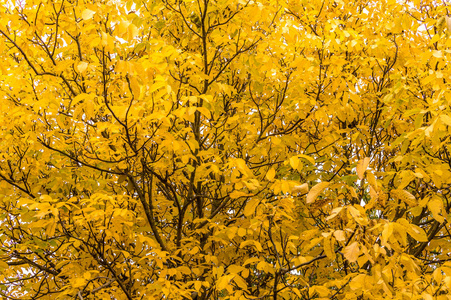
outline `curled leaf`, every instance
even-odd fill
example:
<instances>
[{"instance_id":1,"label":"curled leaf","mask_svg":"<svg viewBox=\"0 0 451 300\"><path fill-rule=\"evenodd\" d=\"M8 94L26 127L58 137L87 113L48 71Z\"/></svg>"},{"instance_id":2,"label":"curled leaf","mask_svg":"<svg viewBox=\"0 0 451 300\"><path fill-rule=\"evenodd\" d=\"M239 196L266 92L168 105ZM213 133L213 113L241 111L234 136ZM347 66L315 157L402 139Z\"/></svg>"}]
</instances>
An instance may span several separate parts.
<instances>
[{"instance_id":1,"label":"curled leaf","mask_svg":"<svg viewBox=\"0 0 451 300\"><path fill-rule=\"evenodd\" d=\"M298 192L296 193L302 194L306 194L309 190L308 184L306 183L302 183L304 184L294 186L292 190L293 193Z\"/></svg>"},{"instance_id":2,"label":"curled leaf","mask_svg":"<svg viewBox=\"0 0 451 300\"><path fill-rule=\"evenodd\" d=\"M327 187L328 187L330 183L328 182L320 182L313 187L307 195L307 198L306 203L313 203L321 192Z\"/></svg>"}]
</instances>

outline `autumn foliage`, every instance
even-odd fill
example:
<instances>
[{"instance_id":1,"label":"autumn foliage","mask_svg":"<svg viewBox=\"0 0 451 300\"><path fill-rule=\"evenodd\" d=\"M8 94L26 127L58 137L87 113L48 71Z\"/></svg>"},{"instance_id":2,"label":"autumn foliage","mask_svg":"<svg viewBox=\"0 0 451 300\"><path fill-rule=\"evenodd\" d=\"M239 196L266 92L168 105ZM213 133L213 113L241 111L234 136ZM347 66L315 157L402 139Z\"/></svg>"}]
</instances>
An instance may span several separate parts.
<instances>
[{"instance_id":1,"label":"autumn foliage","mask_svg":"<svg viewBox=\"0 0 451 300\"><path fill-rule=\"evenodd\" d=\"M3 299L377 299L451 299L451 235L450 231L451 185L451 50L449 2L380 0L353 1L327 0L128 0L16 0L1 0L0 26L0 294Z\"/></svg>"}]
</instances>

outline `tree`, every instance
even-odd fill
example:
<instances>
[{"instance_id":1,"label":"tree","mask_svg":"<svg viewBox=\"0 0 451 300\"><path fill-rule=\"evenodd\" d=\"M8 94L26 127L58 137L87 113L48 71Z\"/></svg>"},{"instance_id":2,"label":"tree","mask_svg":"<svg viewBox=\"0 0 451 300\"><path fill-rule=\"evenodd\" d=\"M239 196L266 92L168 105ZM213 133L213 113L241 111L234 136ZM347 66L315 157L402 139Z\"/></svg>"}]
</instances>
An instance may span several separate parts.
<instances>
[{"instance_id":1,"label":"tree","mask_svg":"<svg viewBox=\"0 0 451 300\"><path fill-rule=\"evenodd\" d=\"M449 224L451 175L450 139L451 113L449 30L448 3L432 1L323 1L178 0L148 1L2 0L0 19L0 125L0 292L5 299L438 299L447 299L451 284L451 237Z\"/></svg>"}]
</instances>

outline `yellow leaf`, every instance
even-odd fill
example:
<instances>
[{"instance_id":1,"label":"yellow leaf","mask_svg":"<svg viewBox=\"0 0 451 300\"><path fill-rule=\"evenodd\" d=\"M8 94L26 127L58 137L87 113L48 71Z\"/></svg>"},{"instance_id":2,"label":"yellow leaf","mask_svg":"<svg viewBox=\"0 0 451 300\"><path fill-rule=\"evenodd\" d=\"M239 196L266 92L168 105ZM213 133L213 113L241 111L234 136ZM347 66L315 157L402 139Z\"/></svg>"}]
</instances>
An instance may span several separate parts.
<instances>
[{"instance_id":1,"label":"yellow leaf","mask_svg":"<svg viewBox=\"0 0 451 300\"><path fill-rule=\"evenodd\" d=\"M250 174L252 173L246 164L246 162L242 159L236 159L235 162L236 165L238 170L242 172L242 173L246 175L246 174Z\"/></svg>"},{"instance_id":2,"label":"yellow leaf","mask_svg":"<svg viewBox=\"0 0 451 300\"><path fill-rule=\"evenodd\" d=\"M75 278L71 280L71 283L72 287L80 287L84 285L85 285L86 281L84 278L77 277L79 278Z\"/></svg>"},{"instance_id":3,"label":"yellow leaf","mask_svg":"<svg viewBox=\"0 0 451 300\"><path fill-rule=\"evenodd\" d=\"M139 31L137 27L133 24L131 24L128 28L128 36L129 34L128 39L130 40L132 39L139 34Z\"/></svg>"},{"instance_id":4,"label":"yellow leaf","mask_svg":"<svg viewBox=\"0 0 451 300\"><path fill-rule=\"evenodd\" d=\"M373 186L374 189L378 189L376 188L378 187L376 179L374 174L370 172L369 171L366 175L366 177L368 181L368 183L372 186Z\"/></svg>"},{"instance_id":5,"label":"yellow leaf","mask_svg":"<svg viewBox=\"0 0 451 300\"><path fill-rule=\"evenodd\" d=\"M299 154L298 157L303 158L309 161L310 163L315 164L315 160L311 157L303 154Z\"/></svg>"},{"instance_id":6,"label":"yellow leaf","mask_svg":"<svg viewBox=\"0 0 451 300\"><path fill-rule=\"evenodd\" d=\"M245 268L241 266L235 265L234 266L233 264L228 267L228 272L232 274L237 274L244 270Z\"/></svg>"},{"instance_id":7,"label":"yellow leaf","mask_svg":"<svg viewBox=\"0 0 451 300\"><path fill-rule=\"evenodd\" d=\"M342 230L335 230L333 234L336 240L339 241L344 241L346 240L346 236L344 231Z\"/></svg>"},{"instance_id":8,"label":"yellow leaf","mask_svg":"<svg viewBox=\"0 0 451 300\"><path fill-rule=\"evenodd\" d=\"M232 199L236 199L242 197L250 196L251 194L246 193L241 191L234 191L230 193L229 196Z\"/></svg>"},{"instance_id":9,"label":"yellow leaf","mask_svg":"<svg viewBox=\"0 0 451 300\"><path fill-rule=\"evenodd\" d=\"M443 217L444 207L443 202L438 196L435 197L427 203L427 205L432 214L434 219L441 223L444 222L445 218Z\"/></svg>"},{"instance_id":10,"label":"yellow leaf","mask_svg":"<svg viewBox=\"0 0 451 300\"><path fill-rule=\"evenodd\" d=\"M358 258L360 250L359 247L358 242L354 242L344 248L342 252L346 259L351 262L356 262Z\"/></svg>"},{"instance_id":11,"label":"yellow leaf","mask_svg":"<svg viewBox=\"0 0 451 300\"><path fill-rule=\"evenodd\" d=\"M334 245L334 241L331 235L328 237L324 238L323 245L326 256L330 259L335 259Z\"/></svg>"},{"instance_id":12,"label":"yellow leaf","mask_svg":"<svg viewBox=\"0 0 451 300\"><path fill-rule=\"evenodd\" d=\"M416 217L420 215L423 211L423 207L421 206L416 206L414 207L409 210L412 214L412 215Z\"/></svg>"},{"instance_id":13,"label":"yellow leaf","mask_svg":"<svg viewBox=\"0 0 451 300\"><path fill-rule=\"evenodd\" d=\"M415 172L414 175L415 177L420 178L424 178L424 175L423 174L419 172Z\"/></svg>"},{"instance_id":14,"label":"yellow leaf","mask_svg":"<svg viewBox=\"0 0 451 300\"><path fill-rule=\"evenodd\" d=\"M212 102L213 100L213 99L212 95L208 95L204 94L203 95L199 95L198 97L204 100L208 103Z\"/></svg>"},{"instance_id":15,"label":"yellow leaf","mask_svg":"<svg viewBox=\"0 0 451 300\"><path fill-rule=\"evenodd\" d=\"M347 209L350 214L355 221L359 224L364 226L368 224L368 219L367 221L366 215L362 215L362 214L358 209L353 206L348 206Z\"/></svg>"},{"instance_id":16,"label":"yellow leaf","mask_svg":"<svg viewBox=\"0 0 451 300\"><path fill-rule=\"evenodd\" d=\"M352 197L354 198L358 198L358 196L354 188L350 186L347 187L350 192Z\"/></svg>"},{"instance_id":17,"label":"yellow leaf","mask_svg":"<svg viewBox=\"0 0 451 300\"><path fill-rule=\"evenodd\" d=\"M233 278L236 275L226 275L219 278L216 283L216 288L220 291L224 289L226 289L229 284L229 283Z\"/></svg>"},{"instance_id":18,"label":"yellow leaf","mask_svg":"<svg viewBox=\"0 0 451 300\"><path fill-rule=\"evenodd\" d=\"M135 99L139 99L140 95L140 85L137 80L136 77L131 77L129 78L130 84L130 88Z\"/></svg>"},{"instance_id":19,"label":"yellow leaf","mask_svg":"<svg viewBox=\"0 0 451 300\"><path fill-rule=\"evenodd\" d=\"M338 216L338 214L342 211L344 207L337 207L333 209L330 214L326 219L328 221Z\"/></svg>"},{"instance_id":20,"label":"yellow leaf","mask_svg":"<svg viewBox=\"0 0 451 300\"><path fill-rule=\"evenodd\" d=\"M451 126L451 117L448 115L443 114L441 115L440 116L440 117L443 123L444 123L448 126ZM451 18L450 21L451 23Z\"/></svg>"},{"instance_id":21,"label":"yellow leaf","mask_svg":"<svg viewBox=\"0 0 451 300\"><path fill-rule=\"evenodd\" d=\"M197 107L193 106L191 107L189 107L188 110L188 115L190 116L196 113L197 109Z\"/></svg>"},{"instance_id":22,"label":"yellow leaf","mask_svg":"<svg viewBox=\"0 0 451 300\"><path fill-rule=\"evenodd\" d=\"M365 274L359 274L353 278L349 285L349 287L352 289L350 290L355 290L362 289L365 285L365 280L367 275Z\"/></svg>"},{"instance_id":23,"label":"yellow leaf","mask_svg":"<svg viewBox=\"0 0 451 300\"><path fill-rule=\"evenodd\" d=\"M405 190L401 190L395 189L396 190L391 190L390 193L392 193L395 197L404 202L408 205L413 207L413 206L417 205L417 202L415 196L414 196L409 192Z\"/></svg>"},{"instance_id":24,"label":"yellow leaf","mask_svg":"<svg viewBox=\"0 0 451 300\"><path fill-rule=\"evenodd\" d=\"M5 262L1 260L0 261L0 269L4 269L2 270L9 268L9 265Z\"/></svg>"},{"instance_id":25,"label":"yellow leaf","mask_svg":"<svg viewBox=\"0 0 451 300\"><path fill-rule=\"evenodd\" d=\"M56 234L55 233L57 222L55 220L51 220L49 226L48 224L46 230L46 234L48 237L52 237Z\"/></svg>"},{"instance_id":26,"label":"yellow leaf","mask_svg":"<svg viewBox=\"0 0 451 300\"><path fill-rule=\"evenodd\" d=\"M416 225L409 223L409 221L404 218L400 218L395 222L397 223L401 225L402 225L402 229L403 229L413 238L418 241L423 242L427 242L428 240L427 236L423 229L420 227ZM399 227L398 230L399 232Z\"/></svg>"},{"instance_id":27,"label":"yellow leaf","mask_svg":"<svg viewBox=\"0 0 451 300\"><path fill-rule=\"evenodd\" d=\"M87 68L89 64L86 62L80 62L76 67L76 68L79 73L83 73Z\"/></svg>"},{"instance_id":28,"label":"yellow leaf","mask_svg":"<svg viewBox=\"0 0 451 300\"><path fill-rule=\"evenodd\" d=\"M258 198L253 198L247 203L244 209L244 215L247 217L253 214L255 211L260 201Z\"/></svg>"},{"instance_id":29,"label":"yellow leaf","mask_svg":"<svg viewBox=\"0 0 451 300\"><path fill-rule=\"evenodd\" d=\"M365 172L368 167L370 160L370 158L369 157L365 157L365 158L358 161L356 169L359 179L363 179L364 175Z\"/></svg>"},{"instance_id":30,"label":"yellow leaf","mask_svg":"<svg viewBox=\"0 0 451 300\"><path fill-rule=\"evenodd\" d=\"M414 239L420 242L427 242L429 241L427 236L423 229L416 225L412 224L409 225L411 226L407 228L407 233Z\"/></svg>"},{"instance_id":31,"label":"yellow leaf","mask_svg":"<svg viewBox=\"0 0 451 300\"><path fill-rule=\"evenodd\" d=\"M247 258L243 265L244 266L255 263L256 262L260 261L260 259L256 257L252 257L248 259Z\"/></svg>"},{"instance_id":32,"label":"yellow leaf","mask_svg":"<svg viewBox=\"0 0 451 300\"><path fill-rule=\"evenodd\" d=\"M281 182L281 189L284 194L289 193L292 188L290 186L289 182L285 180L284 180L282 181Z\"/></svg>"},{"instance_id":33,"label":"yellow leaf","mask_svg":"<svg viewBox=\"0 0 451 300\"><path fill-rule=\"evenodd\" d=\"M311 189L307 195L307 198L306 203L313 203L319 195L325 188L329 186L330 183L328 182L320 182L311 188Z\"/></svg>"},{"instance_id":34,"label":"yellow leaf","mask_svg":"<svg viewBox=\"0 0 451 300\"><path fill-rule=\"evenodd\" d=\"M96 12L88 9L85 9L82 13L82 17L85 21L86 20L92 19L92 18Z\"/></svg>"},{"instance_id":35,"label":"yellow leaf","mask_svg":"<svg viewBox=\"0 0 451 300\"><path fill-rule=\"evenodd\" d=\"M235 275L233 278L233 280L241 290L246 290L247 288L247 284L245 280L240 276L239 275Z\"/></svg>"},{"instance_id":36,"label":"yellow leaf","mask_svg":"<svg viewBox=\"0 0 451 300\"><path fill-rule=\"evenodd\" d=\"M387 244L388 240L391 236L393 233L393 225L392 223L388 223L384 225L384 230L383 228L381 240L383 246L385 246Z\"/></svg>"},{"instance_id":37,"label":"yellow leaf","mask_svg":"<svg viewBox=\"0 0 451 300\"><path fill-rule=\"evenodd\" d=\"M312 286L309 290L309 296L313 298L313 295L317 294L321 297L316 299L320 300L331 299L329 298L320 298L328 296L330 291L329 290L327 287L320 285L314 285L316 286Z\"/></svg>"},{"instance_id":38,"label":"yellow leaf","mask_svg":"<svg viewBox=\"0 0 451 300\"><path fill-rule=\"evenodd\" d=\"M25 205L29 205L35 203L35 200L24 198L20 198L17 202L18 205L20 206Z\"/></svg>"},{"instance_id":39,"label":"yellow leaf","mask_svg":"<svg viewBox=\"0 0 451 300\"><path fill-rule=\"evenodd\" d=\"M237 232L238 234L238 236L243 237L247 234L247 230L244 228L239 228Z\"/></svg>"},{"instance_id":40,"label":"yellow leaf","mask_svg":"<svg viewBox=\"0 0 451 300\"><path fill-rule=\"evenodd\" d=\"M439 58L443 57L442 51L438 50L433 50L432 53L433 56L437 58ZM448 23L447 21L447 25L448 27Z\"/></svg>"},{"instance_id":41,"label":"yellow leaf","mask_svg":"<svg viewBox=\"0 0 451 300\"><path fill-rule=\"evenodd\" d=\"M400 176L402 180L401 181L398 186L398 189L403 189L408 186L413 179L415 179L413 172L409 171L402 171Z\"/></svg>"},{"instance_id":42,"label":"yellow leaf","mask_svg":"<svg viewBox=\"0 0 451 300\"><path fill-rule=\"evenodd\" d=\"M197 107L197 110L203 115L207 118L209 119L211 118L211 114L210 110L209 110L205 107Z\"/></svg>"},{"instance_id":43,"label":"yellow leaf","mask_svg":"<svg viewBox=\"0 0 451 300\"><path fill-rule=\"evenodd\" d=\"M306 194L309 190L308 184L306 183L302 183L304 184L294 186L292 189L292 193L295 193L296 192L300 194Z\"/></svg>"},{"instance_id":44,"label":"yellow leaf","mask_svg":"<svg viewBox=\"0 0 451 300\"><path fill-rule=\"evenodd\" d=\"M451 31L451 18L447 16L445 16L446 26L449 31Z\"/></svg>"},{"instance_id":45,"label":"yellow leaf","mask_svg":"<svg viewBox=\"0 0 451 300\"><path fill-rule=\"evenodd\" d=\"M296 170L298 168L299 164L299 158L295 156L294 156L290 158L290 164L292 168Z\"/></svg>"},{"instance_id":46,"label":"yellow leaf","mask_svg":"<svg viewBox=\"0 0 451 300\"><path fill-rule=\"evenodd\" d=\"M276 172L274 168L270 168L272 169L269 169L266 175L266 177L269 181L273 181L273 180L275 176Z\"/></svg>"},{"instance_id":47,"label":"yellow leaf","mask_svg":"<svg viewBox=\"0 0 451 300\"><path fill-rule=\"evenodd\" d=\"M127 32L127 28L129 27L131 23L128 21L122 21L118 23L115 28L115 34L118 34L118 36L122 36Z\"/></svg>"},{"instance_id":48,"label":"yellow leaf","mask_svg":"<svg viewBox=\"0 0 451 300\"><path fill-rule=\"evenodd\" d=\"M177 267L177 271L178 271L185 275L190 275L191 273L191 269L186 266L179 266L181 267Z\"/></svg>"},{"instance_id":49,"label":"yellow leaf","mask_svg":"<svg viewBox=\"0 0 451 300\"><path fill-rule=\"evenodd\" d=\"M372 187L374 186L370 186L370 196L372 200L377 200L378 196L378 195L377 191Z\"/></svg>"},{"instance_id":50,"label":"yellow leaf","mask_svg":"<svg viewBox=\"0 0 451 300\"><path fill-rule=\"evenodd\" d=\"M427 293L423 293L421 294L422 298L422 299L427 300L433 300L434 298L431 294Z\"/></svg>"},{"instance_id":51,"label":"yellow leaf","mask_svg":"<svg viewBox=\"0 0 451 300\"><path fill-rule=\"evenodd\" d=\"M249 240L245 241L240 244L240 248L243 248L247 246L253 246L257 249L256 250L260 252L264 250L263 249L260 242L253 240Z\"/></svg>"},{"instance_id":52,"label":"yellow leaf","mask_svg":"<svg viewBox=\"0 0 451 300\"><path fill-rule=\"evenodd\" d=\"M291 291L293 291L299 299L302 299L303 297L298 288L291 288Z\"/></svg>"},{"instance_id":53,"label":"yellow leaf","mask_svg":"<svg viewBox=\"0 0 451 300\"><path fill-rule=\"evenodd\" d=\"M91 273L88 271L83 273L83 278L86 280L90 280L92 276L91 277Z\"/></svg>"}]
</instances>

